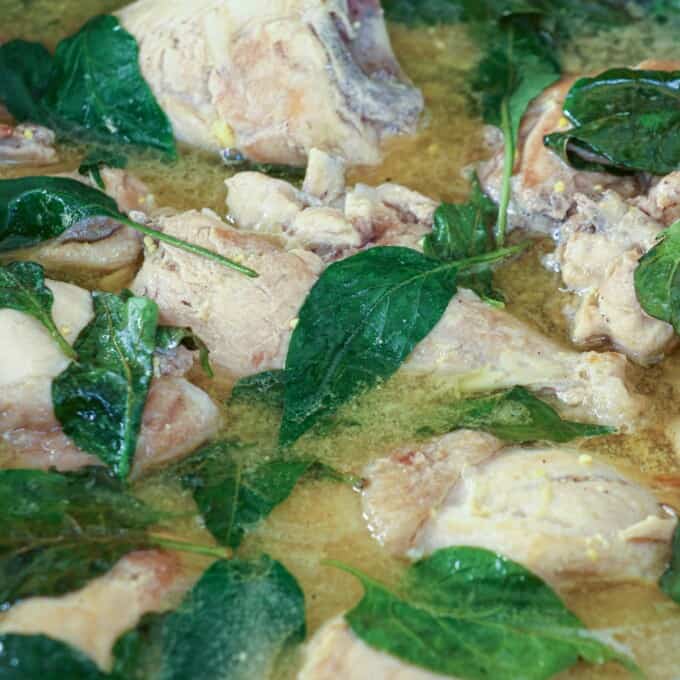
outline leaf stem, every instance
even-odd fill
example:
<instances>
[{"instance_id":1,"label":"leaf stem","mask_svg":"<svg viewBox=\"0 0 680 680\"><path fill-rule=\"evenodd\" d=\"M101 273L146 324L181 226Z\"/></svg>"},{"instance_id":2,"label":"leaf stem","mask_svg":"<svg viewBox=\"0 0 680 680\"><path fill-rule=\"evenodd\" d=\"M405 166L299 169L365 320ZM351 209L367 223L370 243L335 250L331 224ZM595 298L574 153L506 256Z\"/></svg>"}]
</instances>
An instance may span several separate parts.
<instances>
[{"instance_id":1,"label":"leaf stem","mask_svg":"<svg viewBox=\"0 0 680 680\"><path fill-rule=\"evenodd\" d=\"M443 265L439 269L450 268L462 269L473 268L478 265L483 265L504 259L521 253L532 245L532 241L528 240L515 245L502 248L473 257L455 261Z\"/></svg>"},{"instance_id":2,"label":"leaf stem","mask_svg":"<svg viewBox=\"0 0 680 680\"><path fill-rule=\"evenodd\" d=\"M183 250L187 252L201 256L235 270L249 277L254 278L260 276L257 272L247 267L229 259L215 252L194 244L190 243L147 226L136 222L122 215L116 215L115 219L138 231L155 239Z\"/></svg>"},{"instance_id":3,"label":"leaf stem","mask_svg":"<svg viewBox=\"0 0 680 680\"><path fill-rule=\"evenodd\" d=\"M213 557L220 559L231 559L233 556L233 550L225 547L201 545L179 540L168 538L155 534L149 534L149 538L152 543L158 547L185 552Z\"/></svg>"},{"instance_id":4,"label":"leaf stem","mask_svg":"<svg viewBox=\"0 0 680 680\"><path fill-rule=\"evenodd\" d=\"M62 352L72 361L78 361L78 354L56 326L56 324L50 319L48 326L48 330L50 334L57 343Z\"/></svg>"},{"instance_id":5,"label":"leaf stem","mask_svg":"<svg viewBox=\"0 0 680 680\"><path fill-rule=\"evenodd\" d=\"M511 190L511 179L514 166L515 156L515 141L513 138L513 134L509 108L509 100L507 97L503 99L501 106L501 123L504 139L504 162L502 180L501 194L499 204L499 213L495 233L496 246L499 248L503 246L507 229L507 216Z\"/></svg>"}]
</instances>

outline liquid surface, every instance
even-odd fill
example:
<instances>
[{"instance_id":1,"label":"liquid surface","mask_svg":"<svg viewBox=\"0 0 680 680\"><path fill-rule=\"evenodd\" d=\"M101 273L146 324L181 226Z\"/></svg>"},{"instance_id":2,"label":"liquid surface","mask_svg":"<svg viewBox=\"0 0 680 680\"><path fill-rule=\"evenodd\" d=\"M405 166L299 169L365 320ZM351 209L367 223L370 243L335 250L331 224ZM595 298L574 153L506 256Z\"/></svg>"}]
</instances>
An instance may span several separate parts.
<instances>
[{"instance_id":1,"label":"liquid surface","mask_svg":"<svg viewBox=\"0 0 680 680\"><path fill-rule=\"evenodd\" d=\"M471 105L465 87L466 73L479 55L462 26L411 29L403 26L390 26L393 45L402 66L426 96L426 119L417 137L391 140L380 167L354 169L347 180L375 184L391 179L441 200L463 201L469 187L462 170L485 155L481 124ZM305 591L309 634L328 618L354 605L362 591L353 577L322 564L328 558L347 562L385 582L394 582L406 565L389 557L369 535L361 514L359 495L350 486L321 481L304 483L245 542L242 552L254 554L264 551L283 562L293 572ZM628 646L651 679L670 680L680 673L680 610L651 584L593 584L576 587L565 595L568 604L590 627L603 630ZM304 437L299 448L347 472L358 474L367 461L387 453L414 436L424 404L446 400L447 389L398 377L343 409L324 436ZM581 442L577 446L602 456L658 489L660 498L680 509L680 468L678 454L665 431L671 420L680 418L680 357L678 353L657 367L631 370L638 389L651 398L646 424L636 435L618 435ZM208 207L224 216L226 194L223 182L229 174L217 159L185 150L180 160L170 167L155 160L132 158L128 169L149 184L158 205L184 209ZM540 256L550 244L539 244L534 250L498 272L497 282L509 301L508 310L563 344L567 336L562 308L568 297L559 292L559 279L540 265ZM679 58L680 47L669 29L654 23L618 29L614 40L611 33L577 38L563 58L566 69L575 72L593 71L615 65L630 65L646 58ZM111 11L127 3L113 0L0 0L1 39L19 37L43 42L50 48L96 13ZM264 405L225 404L226 437L256 443L254 455L266 455L273 449L280 413ZM139 494L185 510L191 502L172 481L161 476L140 483ZM626 678L625 672L613 665L599 668L579 665L562 676L573 678ZM81 155L78 149L62 149L63 162L49 171L75 170ZM224 402L230 384L208 383L196 373L195 380ZM294 676L297 656L285 661L279 677ZM32 174L24 168L0 170L0 177ZM184 534L188 539L194 530L188 521Z\"/></svg>"}]
</instances>

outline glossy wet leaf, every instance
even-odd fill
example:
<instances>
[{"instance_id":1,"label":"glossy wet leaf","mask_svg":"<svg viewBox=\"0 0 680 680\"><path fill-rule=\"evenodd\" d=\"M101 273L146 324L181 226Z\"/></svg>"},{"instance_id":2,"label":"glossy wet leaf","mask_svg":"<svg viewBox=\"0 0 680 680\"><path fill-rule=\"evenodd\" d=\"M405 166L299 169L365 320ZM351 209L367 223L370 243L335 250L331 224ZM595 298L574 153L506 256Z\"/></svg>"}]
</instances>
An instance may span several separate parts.
<instances>
[{"instance_id":1,"label":"glossy wet leaf","mask_svg":"<svg viewBox=\"0 0 680 680\"><path fill-rule=\"evenodd\" d=\"M598 665L614 659L637 673L632 660L588 632L547 584L519 564L486 550L466 547L454 547L440 550L410 567L398 591L393 591L356 570L338 565L356 576L364 587L364 597L345 617L354 632L366 643L410 663L436 673L468 680L487 680L491 678L522 678L526 680L544 680L576 663L580 658Z\"/></svg>"},{"instance_id":2,"label":"glossy wet leaf","mask_svg":"<svg viewBox=\"0 0 680 680\"><path fill-rule=\"evenodd\" d=\"M111 676L100 671L95 662L78 650L64 642L41 635L26 635L8 633L0 635L0 679L5 680L93 680L105 680Z\"/></svg>"},{"instance_id":3,"label":"glossy wet leaf","mask_svg":"<svg viewBox=\"0 0 680 680\"><path fill-rule=\"evenodd\" d=\"M670 173L680 166L680 71L648 71L618 68L606 71L593 78L582 78L576 82L567 95L564 106L564 114L574 126L570 130L551 133L544 138L546 145L575 167L596 170L623 172L642 171L660 175Z\"/></svg>"},{"instance_id":4,"label":"glossy wet leaf","mask_svg":"<svg viewBox=\"0 0 680 680\"><path fill-rule=\"evenodd\" d=\"M44 269L39 264L32 262L14 262L4 266L0 266L0 309L7 308L30 315L41 323L59 346L67 357L75 359L76 353L58 329L52 317L52 310L54 299L52 292L45 284Z\"/></svg>"},{"instance_id":5,"label":"glossy wet leaf","mask_svg":"<svg viewBox=\"0 0 680 680\"><path fill-rule=\"evenodd\" d=\"M3 530L0 536L0 610L18 600L36 595L55 596L78 589L94 578L108 571L119 558L130 551L150 545L145 530L160 519L160 515L145 504L125 492L121 485L102 468L90 468L81 472L64 474L34 470L0 470L0 512L3 518Z\"/></svg>"},{"instance_id":6,"label":"glossy wet leaf","mask_svg":"<svg viewBox=\"0 0 680 680\"><path fill-rule=\"evenodd\" d=\"M448 430L459 429L472 429L486 431L503 440L517 443L543 440L562 443L581 437L591 437L615 433L615 428L563 420L551 406L536 397L523 387L515 387L511 389L489 396L465 399L454 403L445 410L450 412Z\"/></svg>"},{"instance_id":7,"label":"glossy wet leaf","mask_svg":"<svg viewBox=\"0 0 680 680\"><path fill-rule=\"evenodd\" d=\"M637 299L646 313L653 317L669 323L674 327L676 333L680 333L680 221L673 224L661 234L660 241L641 258L635 271L634 278Z\"/></svg>"},{"instance_id":8,"label":"glossy wet leaf","mask_svg":"<svg viewBox=\"0 0 680 680\"><path fill-rule=\"evenodd\" d=\"M0 48L0 77L11 80L0 91L10 112L19 120L29 120L48 126L64 137L79 142L86 141L157 149L171 159L177 156L171 125L143 77L139 67L139 50L135 38L125 30L114 16L101 15L90 19L76 34L60 41L52 58L41 46L23 41L14 41Z\"/></svg>"},{"instance_id":9,"label":"glossy wet leaf","mask_svg":"<svg viewBox=\"0 0 680 680\"><path fill-rule=\"evenodd\" d=\"M232 390L231 399L235 401L250 401L254 400L261 401L271 406L282 408L284 403L284 388L285 370L270 370L240 379L236 384Z\"/></svg>"},{"instance_id":10,"label":"glossy wet leaf","mask_svg":"<svg viewBox=\"0 0 680 680\"><path fill-rule=\"evenodd\" d=\"M146 298L97 292L93 294L95 318L81 333L75 344L80 359L78 363L72 363L52 382L52 397L55 413L65 433L83 450L97 456L107 464L119 478L125 478L130 472L141 426L143 412L153 374L153 355L156 348L156 333L158 322L158 308L156 303Z\"/></svg>"},{"instance_id":11,"label":"glossy wet leaf","mask_svg":"<svg viewBox=\"0 0 680 680\"><path fill-rule=\"evenodd\" d=\"M244 456L239 454L239 444L223 441L207 445L177 467L183 486L191 491L207 527L221 544L234 548L239 546L246 531L252 528L271 513L275 507L287 499L303 476L319 468L320 464L312 460L284 458L265 461L260 463L244 462Z\"/></svg>"},{"instance_id":12,"label":"glossy wet leaf","mask_svg":"<svg viewBox=\"0 0 680 680\"><path fill-rule=\"evenodd\" d=\"M435 211L432 232L425 237L423 243L423 251L426 256L442 261L453 261L479 255L493 250L492 230L498 215L497 205L482 192L478 179L474 176L470 198L463 204L442 203ZM502 294L493 288L493 274L490 266L473 273L461 273L458 278L458 285L472 290L488 302L504 304Z\"/></svg>"},{"instance_id":13,"label":"glossy wet leaf","mask_svg":"<svg viewBox=\"0 0 680 680\"><path fill-rule=\"evenodd\" d=\"M680 524L678 524L675 530L672 543L672 552L671 561L668 567L662 576L659 583L661 589L671 598L680 605Z\"/></svg>"},{"instance_id":14,"label":"glossy wet leaf","mask_svg":"<svg viewBox=\"0 0 680 680\"><path fill-rule=\"evenodd\" d=\"M159 326L156 333L156 350L162 353L171 352L181 346L183 346L189 350L199 352L199 361L205 374L210 377L214 376L209 357L210 352L204 341L189 328L172 326Z\"/></svg>"},{"instance_id":15,"label":"glossy wet leaf","mask_svg":"<svg viewBox=\"0 0 680 680\"><path fill-rule=\"evenodd\" d=\"M267 677L277 658L286 645L302 641L305 636L304 596L293 576L278 562L264 556L256 560L241 560L217 561L206 571L176 611L165 617L162 630L162 658L157 680L249 680Z\"/></svg>"}]
</instances>

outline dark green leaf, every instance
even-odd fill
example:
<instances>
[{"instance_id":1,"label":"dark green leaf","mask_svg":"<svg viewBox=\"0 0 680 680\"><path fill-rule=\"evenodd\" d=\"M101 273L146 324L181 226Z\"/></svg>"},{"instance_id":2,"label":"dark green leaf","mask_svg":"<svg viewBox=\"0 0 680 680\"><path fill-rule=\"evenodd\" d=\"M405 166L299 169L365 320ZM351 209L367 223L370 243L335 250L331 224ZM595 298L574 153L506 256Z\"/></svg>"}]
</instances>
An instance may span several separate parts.
<instances>
[{"instance_id":1,"label":"dark green leaf","mask_svg":"<svg viewBox=\"0 0 680 680\"><path fill-rule=\"evenodd\" d=\"M38 102L47 88L52 70L52 57L44 46L22 40L13 40L0 46L0 99L15 118L21 121L28 120L38 123L45 118Z\"/></svg>"},{"instance_id":2,"label":"dark green leaf","mask_svg":"<svg viewBox=\"0 0 680 680\"><path fill-rule=\"evenodd\" d=\"M123 634L116 642L113 648L114 665L109 680L152 680L157 677L162 658L161 641L162 629L166 614L146 614L135 628Z\"/></svg>"},{"instance_id":3,"label":"dark green leaf","mask_svg":"<svg viewBox=\"0 0 680 680\"><path fill-rule=\"evenodd\" d=\"M265 556L256 561L233 560L215 562L204 574L176 611L168 615L164 622L162 633L162 660L159 675L160 680L249 680L267 677L280 652L287 644L302 641L305 635L304 596L293 576L280 564Z\"/></svg>"},{"instance_id":4,"label":"dark green leaf","mask_svg":"<svg viewBox=\"0 0 680 680\"><path fill-rule=\"evenodd\" d=\"M156 332L158 321L158 307L152 300L140 297L120 296L99 292L93 294L95 318L81 333L75 345L81 361L69 365L52 383L52 396L55 413L64 431L80 448L101 458L121 478L127 477L131 468L153 371L153 356L156 346Z\"/></svg>"},{"instance_id":5,"label":"dark green leaf","mask_svg":"<svg viewBox=\"0 0 680 680\"><path fill-rule=\"evenodd\" d=\"M0 634L0 680L104 680L109 677L98 669L97 665L81 652L63 642L41 635L10 634Z\"/></svg>"},{"instance_id":6,"label":"dark green leaf","mask_svg":"<svg viewBox=\"0 0 680 680\"><path fill-rule=\"evenodd\" d=\"M660 241L641 258L635 271L634 279L637 298L645 312L653 317L670 323L674 328L676 333L680 333L680 220L662 233Z\"/></svg>"},{"instance_id":7,"label":"dark green leaf","mask_svg":"<svg viewBox=\"0 0 680 680\"><path fill-rule=\"evenodd\" d=\"M208 528L221 544L234 548L239 546L246 530L254 526L290 495L300 478L318 465L315 461L294 459L279 459L248 466L242 461L243 456L234 455L240 445L228 442L217 442L206 446L178 466L184 488L190 489Z\"/></svg>"},{"instance_id":8,"label":"dark green leaf","mask_svg":"<svg viewBox=\"0 0 680 680\"><path fill-rule=\"evenodd\" d=\"M156 333L156 349L160 352L170 352L176 349L181 345L192 351L198 351L200 364L205 374L210 377L214 376L209 357L209 350L204 341L189 328L169 326L159 326Z\"/></svg>"},{"instance_id":9,"label":"dark green leaf","mask_svg":"<svg viewBox=\"0 0 680 680\"><path fill-rule=\"evenodd\" d=\"M506 441L517 442L525 442L542 440L563 443L581 437L587 437L611 434L616 430L609 427L562 420L555 410L522 387L515 387L510 390L489 396L462 400L451 405L450 410L449 430L466 428L486 431Z\"/></svg>"},{"instance_id":10,"label":"dark green leaf","mask_svg":"<svg viewBox=\"0 0 680 680\"><path fill-rule=\"evenodd\" d=\"M223 160L226 166L235 173L250 171L262 173L274 178L281 179L293 184L301 182L304 178L306 172L305 168L279 164L253 162L244 157L239 151L232 149L228 149L223 152Z\"/></svg>"},{"instance_id":11,"label":"dark green leaf","mask_svg":"<svg viewBox=\"0 0 680 680\"><path fill-rule=\"evenodd\" d=\"M290 445L323 416L327 415L360 391L393 374L420 340L424 338L439 320L456 291L455 272L451 267L443 266L413 250L399 247L376 247L330 265L323 273L309 294L299 314L299 323L293 333L286 360L285 403L280 435L281 445Z\"/></svg>"},{"instance_id":12,"label":"dark green leaf","mask_svg":"<svg viewBox=\"0 0 680 680\"><path fill-rule=\"evenodd\" d=\"M675 530L672 545L672 553L671 562L668 568L662 576L660 580L660 586L663 591L676 602L680 605L680 524L678 524Z\"/></svg>"},{"instance_id":13,"label":"dark green leaf","mask_svg":"<svg viewBox=\"0 0 680 680\"><path fill-rule=\"evenodd\" d=\"M677 133L680 128L680 72L648 71L618 68L609 70L593 78L582 78L575 83L567 96L564 106L564 114L575 126L564 132L556 132L546 136L545 143L575 167L596 170L627 172L642 171L662 175L680 168L680 137Z\"/></svg>"},{"instance_id":14,"label":"dark green leaf","mask_svg":"<svg viewBox=\"0 0 680 680\"><path fill-rule=\"evenodd\" d=\"M33 470L0 470L0 512L3 518L3 530L0 539L0 610L18 600L35 595L54 596L78 589L91 579L104 573L124 554L149 544L145 529L160 519L160 515L138 500L124 492L120 484L102 468L92 468L76 473L63 474Z\"/></svg>"},{"instance_id":15,"label":"dark green leaf","mask_svg":"<svg viewBox=\"0 0 680 680\"><path fill-rule=\"evenodd\" d=\"M426 236L423 243L423 251L426 256L442 261L453 261L483 254L493 250L492 228L498 216L498 208L482 191L476 175L472 184L472 192L466 204L441 204L435 212L432 233ZM487 266L479 271L459 275L458 285L473 290L481 297L491 303L503 304L503 295L493 288L493 276L491 267Z\"/></svg>"},{"instance_id":16,"label":"dark green leaf","mask_svg":"<svg viewBox=\"0 0 680 680\"><path fill-rule=\"evenodd\" d=\"M41 46L21 41L14 41L0 48L0 75L6 84L0 91L10 112L19 120L29 119L48 126L67 138L80 142L84 140L157 149L171 159L177 156L171 124L141 74L139 66L139 51L135 38L125 30L114 16L98 16L90 20L74 35L59 42L53 59Z\"/></svg>"},{"instance_id":17,"label":"dark green leaf","mask_svg":"<svg viewBox=\"0 0 680 680\"><path fill-rule=\"evenodd\" d=\"M353 569L340 566L360 579L365 591L364 597L346 616L349 625L360 638L370 645L433 672L471 680L487 680L491 678L522 678L526 680L544 680L576 663L579 657L597 665L614 659L634 672L638 672L633 661L587 632L579 620L544 582L520 565L494 553L478 548L457 547L440 550L410 567L398 594Z\"/></svg>"},{"instance_id":18,"label":"dark green leaf","mask_svg":"<svg viewBox=\"0 0 680 680\"><path fill-rule=\"evenodd\" d=\"M101 176L100 171L102 167L123 168L127 167L127 157L117 151L102 147L98 147L89 151L81 163L78 169L79 174L89 177L101 190L105 190L105 184Z\"/></svg>"},{"instance_id":19,"label":"dark green leaf","mask_svg":"<svg viewBox=\"0 0 680 680\"><path fill-rule=\"evenodd\" d=\"M0 253L12 250L34 246L59 236L82 221L92 217L109 217L146 235L181 249L207 258L252 277L258 277L257 273L214 252L130 220L118 210L116 202L106 194L75 180L66 178L38 176L7 180L0 180Z\"/></svg>"},{"instance_id":20,"label":"dark green leaf","mask_svg":"<svg viewBox=\"0 0 680 680\"><path fill-rule=\"evenodd\" d=\"M67 357L75 359L77 355L58 329L52 317L53 295L51 291L45 284L44 270L41 265L31 262L14 262L4 266L0 266L0 308L9 308L30 315L39 321L44 326Z\"/></svg>"},{"instance_id":21,"label":"dark green leaf","mask_svg":"<svg viewBox=\"0 0 680 680\"><path fill-rule=\"evenodd\" d=\"M243 378L237 382L232 391L231 398L235 400L245 401L256 400L262 401L273 407L278 407L282 408L284 403L284 385L285 371L281 370L271 370Z\"/></svg>"}]
</instances>

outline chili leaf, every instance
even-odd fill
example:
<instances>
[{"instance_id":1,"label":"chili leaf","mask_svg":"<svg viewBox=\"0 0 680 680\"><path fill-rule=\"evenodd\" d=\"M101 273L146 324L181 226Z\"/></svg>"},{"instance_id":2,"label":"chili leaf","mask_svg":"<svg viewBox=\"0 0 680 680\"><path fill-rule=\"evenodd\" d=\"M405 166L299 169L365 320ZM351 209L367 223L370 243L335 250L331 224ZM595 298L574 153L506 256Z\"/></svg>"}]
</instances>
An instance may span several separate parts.
<instances>
[{"instance_id":1,"label":"chili leaf","mask_svg":"<svg viewBox=\"0 0 680 680\"><path fill-rule=\"evenodd\" d=\"M4 102L7 108L14 117L20 121L29 120L37 122L43 120L43 115L37 102L47 87L51 73L52 57L44 46L22 40L13 40L0 46L0 100Z\"/></svg>"},{"instance_id":2,"label":"chili leaf","mask_svg":"<svg viewBox=\"0 0 680 680\"><path fill-rule=\"evenodd\" d=\"M54 300L52 292L45 284L44 269L39 264L31 262L14 262L4 266L0 266L0 308L9 308L32 316L42 324L59 346L63 353L72 360L77 358L76 353L58 329L52 317L52 309Z\"/></svg>"},{"instance_id":3,"label":"chili leaf","mask_svg":"<svg viewBox=\"0 0 680 680\"><path fill-rule=\"evenodd\" d=\"M10 112L19 120L29 119L53 128L64 137L78 141L85 140L157 149L173 160L177 154L171 125L143 77L139 67L139 51L135 38L125 30L114 16L103 15L92 18L74 35L59 42L53 59L41 46L21 41L14 41L0 48L0 75L10 79L8 87L0 91ZM31 64L38 64L38 58L42 59L36 76L29 75Z\"/></svg>"},{"instance_id":4,"label":"chili leaf","mask_svg":"<svg viewBox=\"0 0 680 680\"><path fill-rule=\"evenodd\" d=\"M537 398L524 388L518 386L509 390L488 396L461 400L444 409L443 417L448 424L447 430L467 428L486 431L506 441L515 442L525 442L542 440L563 443L578 438L605 435L615 432L614 428L563 420L551 406Z\"/></svg>"},{"instance_id":5,"label":"chili leaf","mask_svg":"<svg viewBox=\"0 0 680 680\"><path fill-rule=\"evenodd\" d=\"M82 221L92 217L109 217L155 239L181 249L213 260L249 276L257 277L257 273L214 252L181 240L129 219L119 211L114 200L103 192L70 178L36 176L0 181L0 253L33 246L56 238Z\"/></svg>"},{"instance_id":6,"label":"chili leaf","mask_svg":"<svg viewBox=\"0 0 680 680\"><path fill-rule=\"evenodd\" d=\"M284 403L284 396L285 374L285 370L270 370L240 379L235 385L232 391L231 399L237 401L261 400L271 406L282 408Z\"/></svg>"},{"instance_id":7,"label":"chili leaf","mask_svg":"<svg viewBox=\"0 0 680 680\"><path fill-rule=\"evenodd\" d=\"M176 349L181 345L192 351L198 351L200 364L205 374L210 377L214 376L209 357L209 350L204 341L189 328L170 326L159 326L156 333L156 350L162 353L171 351Z\"/></svg>"},{"instance_id":8,"label":"chili leaf","mask_svg":"<svg viewBox=\"0 0 680 680\"><path fill-rule=\"evenodd\" d=\"M279 563L264 555L259 560L247 561L238 559L214 562L186 597L178 609L164 619L162 633L162 659L158 677L162 680L214 680L218 678L237 680L267 677L279 654L287 644L303 641L305 634L304 596L293 576Z\"/></svg>"},{"instance_id":9,"label":"chili leaf","mask_svg":"<svg viewBox=\"0 0 680 680\"><path fill-rule=\"evenodd\" d=\"M619 662L636 675L642 676L632 660L586 631L578 618L568 610L551 588L524 567L497 554L479 548L455 547L440 550L410 567L398 592L394 592L354 569L334 563L360 579L365 591L363 599L346 614L346 619L355 633L366 643L410 663L437 673L473 680L485 680L489 678L524 678L528 680L544 680L576 663L580 657L591 663Z\"/></svg>"},{"instance_id":10,"label":"chili leaf","mask_svg":"<svg viewBox=\"0 0 680 680\"><path fill-rule=\"evenodd\" d=\"M81 652L65 643L42 635L9 634L0 634L0 679L5 680L63 680L104 680L110 676L100 671L96 664Z\"/></svg>"},{"instance_id":11,"label":"chili leaf","mask_svg":"<svg viewBox=\"0 0 680 680\"><path fill-rule=\"evenodd\" d=\"M158 309L156 303L146 298L97 292L93 294L95 318L81 333L75 345L81 361L69 365L52 383L52 396L55 413L65 433L83 450L98 456L121 478L127 477L131 468L153 371L153 356L156 346L156 332L158 321Z\"/></svg>"},{"instance_id":12,"label":"chili leaf","mask_svg":"<svg viewBox=\"0 0 680 680\"><path fill-rule=\"evenodd\" d=\"M238 454L239 444L222 441L207 445L177 467L183 486L191 491L204 519L206 526L221 544L235 549L239 546L246 531L270 514L274 508L288 498L298 482L304 475L320 468L329 477L333 472L313 460L287 459L275 459L255 465L247 465Z\"/></svg>"},{"instance_id":13,"label":"chili leaf","mask_svg":"<svg viewBox=\"0 0 680 680\"><path fill-rule=\"evenodd\" d=\"M640 259L634 275L635 289L638 300L646 313L653 317L670 323L674 328L676 333L680 333L680 220L661 233L661 240Z\"/></svg>"},{"instance_id":14,"label":"chili leaf","mask_svg":"<svg viewBox=\"0 0 680 680\"><path fill-rule=\"evenodd\" d=\"M442 261L454 261L480 255L493 250L492 229L498 215L498 208L483 192L476 175L472 184L472 192L466 204L441 204L435 212L432 232L425 237L423 243L423 251L426 256ZM458 285L475 291L480 297L493 304L503 304L503 295L493 287L493 274L490 266L477 271L458 275Z\"/></svg>"},{"instance_id":15,"label":"chili leaf","mask_svg":"<svg viewBox=\"0 0 680 680\"><path fill-rule=\"evenodd\" d=\"M121 485L102 468L92 468L76 473L63 474L34 470L0 470L0 511L4 521L0 544L0 610L21 599L37 595L54 596L78 589L91 579L104 573L121 557L130 551L148 546L150 542L145 530L160 519L160 515L140 501L125 493Z\"/></svg>"},{"instance_id":16,"label":"chili leaf","mask_svg":"<svg viewBox=\"0 0 680 680\"><path fill-rule=\"evenodd\" d=\"M672 545L672 557L669 566L661 578L659 584L661 589L676 602L680 605L680 524L678 524L675 530Z\"/></svg>"},{"instance_id":17,"label":"chili leaf","mask_svg":"<svg viewBox=\"0 0 680 680\"><path fill-rule=\"evenodd\" d=\"M619 68L606 71L595 77L578 79L567 95L563 112L575 127L564 132L556 132L545 136L545 144L574 167L611 172L629 172L642 171L660 175L669 173L680 167L680 140L677 133L680 128L680 71L650 71Z\"/></svg>"},{"instance_id":18,"label":"chili leaf","mask_svg":"<svg viewBox=\"0 0 680 680\"><path fill-rule=\"evenodd\" d=\"M102 147L98 147L89 151L81 163L78 169L79 174L89 177L101 190L105 190L105 184L101 176L100 171L102 167L123 168L127 167L127 157L116 151Z\"/></svg>"}]
</instances>

